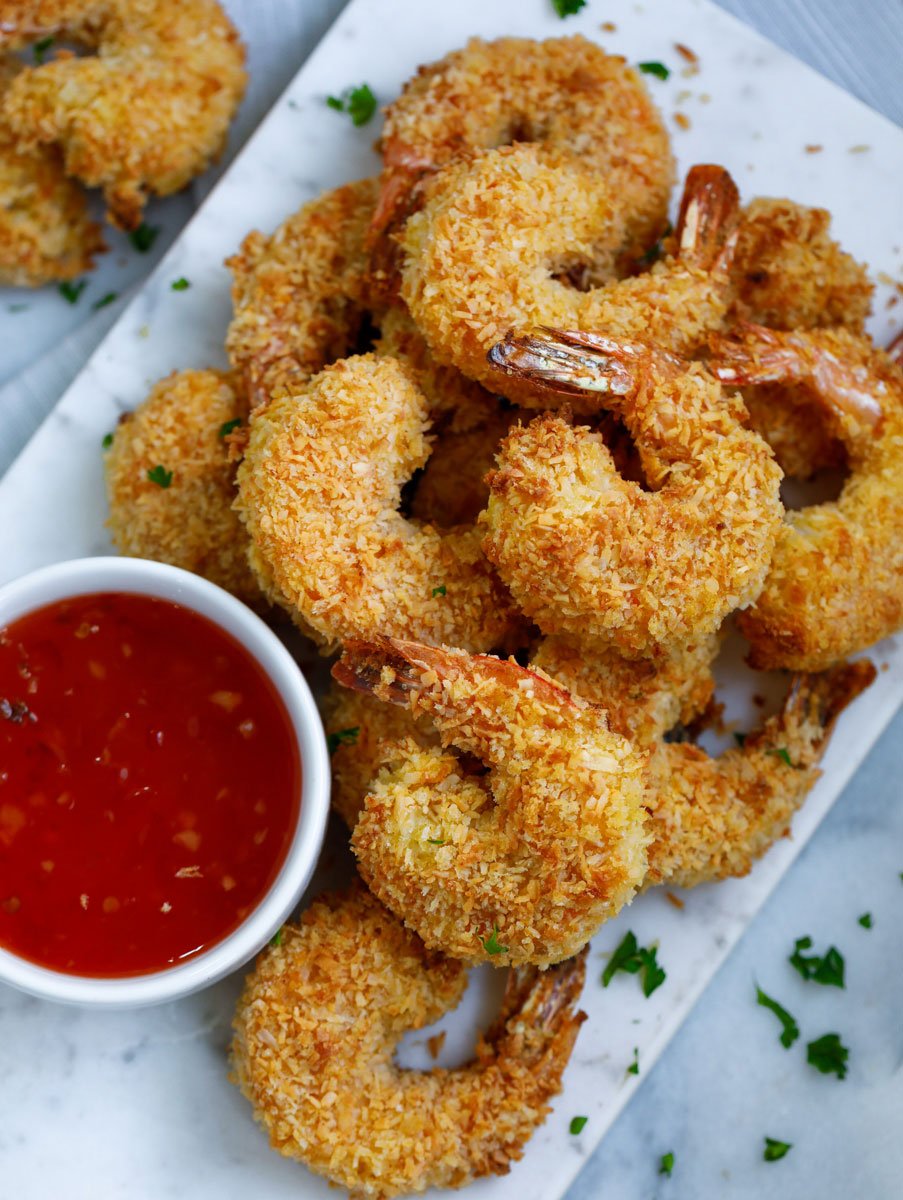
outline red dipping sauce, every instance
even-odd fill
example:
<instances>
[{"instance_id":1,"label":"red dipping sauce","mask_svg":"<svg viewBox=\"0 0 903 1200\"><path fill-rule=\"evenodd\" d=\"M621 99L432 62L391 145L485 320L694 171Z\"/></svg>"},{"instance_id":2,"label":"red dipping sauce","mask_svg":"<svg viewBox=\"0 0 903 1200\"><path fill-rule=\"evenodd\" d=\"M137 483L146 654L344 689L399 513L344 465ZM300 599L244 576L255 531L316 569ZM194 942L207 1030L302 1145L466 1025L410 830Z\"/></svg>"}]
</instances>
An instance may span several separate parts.
<instances>
[{"instance_id":1,"label":"red dipping sauce","mask_svg":"<svg viewBox=\"0 0 903 1200\"><path fill-rule=\"evenodd\" d=\"M279 695L257 661L220 627L181 605L140 595L113 593L71 598L34 611L0 630L0 947L57 971L97 977L124 977L163 969L199 954L231 933L264 897L279 872L293 837L299 810L301 767L292 723Z\"/></svg>"}]
</instances>

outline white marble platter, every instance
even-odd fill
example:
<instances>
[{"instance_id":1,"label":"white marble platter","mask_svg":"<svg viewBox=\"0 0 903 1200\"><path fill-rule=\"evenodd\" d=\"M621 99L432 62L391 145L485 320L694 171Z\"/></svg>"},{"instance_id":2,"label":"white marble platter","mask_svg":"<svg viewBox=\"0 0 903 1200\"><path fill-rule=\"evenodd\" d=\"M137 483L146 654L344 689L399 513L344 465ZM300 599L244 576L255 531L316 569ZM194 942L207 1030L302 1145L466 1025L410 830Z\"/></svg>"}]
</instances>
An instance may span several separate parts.
<instances>
[{"instance_id":1,"label":"white marble platter","mask_svg":"<svg viewBox=\"0 0 903 1200\"><path fill-rule=\"evenodd\" d=\"M140 402L152 382L172 369L223 362L222 340L229 315L228 276L221 262L253 225L267 230L322 189L373 171L375 124L359 130L325 106L324 96L366 79L385 102L420 62L436 58L476 34L546 36L582 32L634 61L659 59L674 69L668 83L649 83L669 120L678 111L689 117L690 129L673 128L681 170L698 161L722 162L734 173L745 195L778 194L831 208L837 234L849 250L889 277L901 276L900 183L903 173L903 133L703 0L590 0L582 13L561 23L546 0L460 0L426 7L421 0L354 0L0 485L0 583L47 562L110 550L105 531L100 441L122 411ZM154 1010L102 1016L51 1006L0 988L0 1200L216 1198L317 1199L331 1194L324 1183L269 1151L242 1098L226 1081L224 1052L239 976L194 998ZM874 658L884 668L871 691L845 715L824 763L826 773L794 824L794 837L776 846L747 879L685 893L681 911L659 893L647 894L595 938L583 1006L589 1014L553 1114L509 1177L478 1183L467 1194L485 1200L552 1200L560 1196L885 726L903 695L903 647L898 638L875 649ZM668 980L647 1000L635 977L621 975L604 991L598 980L607 955L630 928L644 945L656 940ZM450 1033L441 1061L459 1061L500 980L488 967L447 1024ZM750 727L736 646L719 669L728 686L728 717ZM895 329L892 289L881 287L872 331L882 341ZM688 77L673 44L688 45L700 58L700 73ZM402 1053L411 1066L425 1062L421 1034ZM578 1113L590 1118L579 1137L568 1134L569 1120ZM625 1074L637 1046L642 1073ZM173 293L170 283L183 276L190 289Z\"/></svg>"}]
</instances>

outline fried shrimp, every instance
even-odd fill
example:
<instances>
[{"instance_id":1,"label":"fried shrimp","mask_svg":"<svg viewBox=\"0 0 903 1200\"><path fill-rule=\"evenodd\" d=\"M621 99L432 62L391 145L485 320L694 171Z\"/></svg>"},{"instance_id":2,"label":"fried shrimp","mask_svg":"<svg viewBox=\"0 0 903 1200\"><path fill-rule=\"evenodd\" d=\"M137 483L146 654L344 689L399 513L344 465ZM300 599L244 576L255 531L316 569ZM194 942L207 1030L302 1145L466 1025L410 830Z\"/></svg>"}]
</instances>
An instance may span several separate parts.
<instances>
[{"instance_id":1,"label":"fried shrimp","mask_svg":"<svg viewBox=\"0 0 903 1200\"><path fill-rule=\"evenodd\" d=\"M90 187L102 187L111 222L126 230L138 226L148 194L166 195L181 189L221 153L231 119L245 89L244 53L236 31L215 0L0 0L0 50L19 50L34 40L61 35L97 52L81 57L61 52L54 61L24 69L11 84L4 101L5 117L24 145L55 144L62 150L66 173Z\"/></svg>"},{"instance_id":2,"label":"fried shrimp","mask_svg":"<svg viewBox=\"0 0 903 1200\"><path fill-rule=\"evenodd\" d=\"M351 841L362 874L374 893L422 937L427 945L466 961L489 961L496 965L557 963L582 947L598 927L630 900L644 877L646 835L643 830L644 758L624 737L610 730L604 711L574 697L544 674L499 659L383 638L369 642L349 642L333 673L340 682L428 715L444 743L485 764L485 776L463 768L459 757L450 750L403 743L373 783Z\"/></svg>"},{"instance_id":3,"label":"fried shrimp","mask_svg":"<svg viewBox=\"0 0 903 1200\"><path fill-rule=\"evenodd\" d=\"M817 766L840 712L874 680L876 668L864 659L815 675L796 675L780 712L766 721L760 730L746 736L742 746L711 759L700 747L687 743L661 744L651 760L648 808L651 835L646 885L663 884L686 887L748 873L753 862L789 831L791 820L820 774Z\"/></svg>"},{"instance_id":4,"label":"fried shrimp","mask_svg":"<svg viewBox=\"0 0 903 1200\"><path fill-rule=\"evenodd\" d=\"M382 632L483 650L504 644L522 621L481 550L479 530L471 525L445 531L406 519L398 512L402 486L429 455L427 403L409 368L395 359L370 355L343 360L325 369L303 389L286 391L253 413L245 458L239 470L239 496L236 504L252 538L251 563L268 593L282 596L325 646Z\"/></svg>"},{"instance_id":5,"label":"fried shrimp","mask_svg":"<svg viewBox=\"0 0 903 1200\"><path fill-rule=\"evenodd\" d=\"M581 36L537 41L507 37L488 43L476 38L438 62L422 66L387 110L380 143L384 164L374 225L376 233L397 229L422 200L423 185L441 166L472 153L513 143L535 143L540 153L569 154L592 176L603 180L621 196L626 218L618 248L627 257L639 255L655 241L666 222L673 167L668 135L638 71ZM610 254L600 264L610 269Z\"/></svg>"},{"instance_id":6,"label":"fried shrimp","mask_svg":"<svg viewBox=\"0 0 903 1200\"><path fill-rule=\"evenodd\" d=\"M529 374L535 383L569 394L581 391L621 417L635 441L650 491L619 476L603 439L551 412L513 430L503 443L491 481L484 548L523 609L546 633L602 640L629 657L645 657L658 646L686 645L715 631L730 612L753 602L761 589L781 525L780 471L763 439L744 426L745 410L738 395L723 392L719 383L698 364L687 363L649 345L587 334L547 331L541 336L508 339L493 349L493 357L506 371Z\"/></svg>"},{"instance_id":7,"label":"fried shrimp","mask_svg":"<svg viewBox=\"0 0 903 1200\"><path fill-rule=\"evenodd\" d=\"M738 199L735 184L721 167L695 166L687 178L676 240L677 252L640 275L581 291L559 278L562 255L575 262L597 253L599 245L620 245L624 212L622 198L602 180L577 169L571 161L552 160L530 144L485 152L474 160L454 163L435 176L425 208L408 220L402 242L406 253L402 294L435 356L521 405L549 407L551 396L524 377L494 373L486 353L509 331L529 332L539 326L601 331L623 338L641 337L678 353L697 348L710 330L720 327L729 301L729 266L734 246Z\"/></svg>"},{"instance_id":8,"label":"fried shrimp","mask_svg":"<svg viewBox=\"0 0 903 1200\"><path fill-rule=\"evenodd\" d=\"M728 384L775 382L805 383L818 402L829 430L842 440L848 455L850 473L837 500L787 512L763 589L754 606L739 618L739 628L751 644L750 661L755 667L818 671L894 632L903 624L903 373L891 359L866 340L843 331L777 332L758 326L744 326L731 338L713 337L713 371Z\"/></svg>"},{"instance_id":9,"label":"fried shrimp","mask_svg":"<svg viewBox=\"0 0 903 1200\"><path fill-rule=\"evenodd\" d=\"M499 1017L478 1041L473 1062L457 1068L421 1071L398 1068L392 1057L404 1032L425 1027L458 1004L467 984L463 964L427 951L421 941L359 885L344 894L323 894L303 914L299 924L284 927L281 944L262 953L237 1004L232 1047L234 1078L278 1152L303 1163L358 1200L383 1200L436 1187L460 1187L482 1176L506 1174L532 1134L548 1115L585 1014L576 1010L586 971L583 955L543 973L529 967L511 971Z\"/></svg>"},{"instance_id":10,"label":"fried shrimp","mask_svg":"<svg viewBox=\"0 0 903 1200\"><path fill-rule=\"evenodd\" d=\"M248 537L232 505L235 494L235 464L230 461L228 433L246 417L246 408L230 374L213 370L194 370L171 374L157 384L144 402L134 412L123 415L106 454L105 469L110 515L108 524L115 547L123 554L165 562L199 574L256 607L265 602L247 563Z\"/></svg>"},{"instance_id":11,"label":"fried shrimp","mask_svg":"<svg viewBox=\"0 0 903 1200\"><path fill-rule=\"evenodd\" d=\"M89 218L84 194L77 184L67 178L55 149L38 146L23 147L2 115L3 100L12 81L23 68L14 58L0 59L0 261L0 286L39 286L51 280L70 279L93 268L93 256L105 249L99 226Z\"/></svg>"}]
</instances>

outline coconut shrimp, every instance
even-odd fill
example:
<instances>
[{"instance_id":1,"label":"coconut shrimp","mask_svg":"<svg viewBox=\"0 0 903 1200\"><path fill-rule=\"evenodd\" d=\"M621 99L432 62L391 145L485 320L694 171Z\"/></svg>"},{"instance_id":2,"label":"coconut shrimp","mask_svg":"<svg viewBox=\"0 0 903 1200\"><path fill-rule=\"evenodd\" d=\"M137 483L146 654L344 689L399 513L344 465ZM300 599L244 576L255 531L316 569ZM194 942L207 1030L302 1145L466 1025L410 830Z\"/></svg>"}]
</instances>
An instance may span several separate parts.
<instances>
[{"instance_id":1,"label":"coconut shrimp","mask_svg":"<svg viewBox=\"0 0 903 1200\"><path fill-rule=\"evenodd\" d=\"M617 245L609 247L592 262L604 276L610 273L614 252L629 258L643 253L656 240L666 222L673 167L668 134L638 71L581 36L540 41L507 37L489 43L476 39L436 63L422 66L387 110L379 145L384 163L373 230L379 235L398 229L422 200L424 183L444 164L477 151L512 143L534 143L541 153L571 155L590 175L605 180L620 195L626 219ZM384 235L375 273L384 286L391 283L393 272L384 255L390 244Z\"/></svg>"},{"instance_id":2,"label":"coconut shrimp","mask_svg":"<svg viewBox=\"0 0 903 1200\"><path fill-rule=\"evenodd\" d=\"M383 1200L436 1187L460 1187L482 1176L506 1174L534 1131L548 1115L585 1014L575 1010L586 974L583 955L543 973L529 967L511 971L499 1017L478 1041L473 1061L458 1068L421 1071L399 1068L392 1059L403 1033L429 1025L459 1003L467 983L463 964L427 951L421 941L359 885L344 894L323 894L304 912L298 924L285 926L279 946L267 948L248 977L234 1017L233 1076L279 1153L299 1161L360 1200Z\"/></svg>"},{"instance_id":3,"label":"coconut shrimp","mask_svg":"<svg viewBox=\"0 0 903 1200\"><path fill-rule=\"evenodd\" d=\"M642 819L645 756L610 728L604 711L573 696L547 676L510 661L382 638L368 642L348 642L333 675L341 682L429 716L445 747L453 747L485 765L483 776L450 749L401 744L371 786L351 841L362 875L372 890L432 947L466 961L489 961L497 966L528 963L544 965L560 961L582 947L599 925L629 901L645 875L645 835Z\"/></svg>"},{"instance_id":4,"label":"coconut shrimp","mask_svg":"<svg viewBox=\"0 0 903 1200\"><path fill-rule=\"evenodd\" d=\"M788 834L792 818L821 773L817 767L841 711L875 679L875 667L864 659L819 674L794 676L781 711L766 721L761 729L746 736L742 746L711 759L700 747L687 743L661 743L651 759L647 825L653 837L648 849L647 886L658 884L686 887L748 873L754 860L766 852L777 839Z\"/></svg>"},{"instance_id":5,"label":"coconut shrimp","mask_svg":"<svg viewBox=\"0 0 903 1200\"><path fill-rule=\"evenodd\" d=\"M521 405L549 407L550 396L522 376L498 376L486 354L508 331L529 331L541 325L584 330L604 330L614 337L642 337L677 353L697 348L710 330L721 326L728 305L729 266L735 242L738 199L735 184L721 167L696 166L688 175L675 244L678 251L640 275L581 291L561 280L561 256L579 262L600 246L620 244L624 209L619 193L567 161L549 159L530 144L487 151L474 160L454 163L435 176L425 208L408 220L402 240L406 256L401 293L435 356Z\"/></svg>"},{"instance_id":6,"label":"coconut shrimp","mask_svg":"<svg viewBox=\"0 0 903 1200\"><path fill-rule=\"evenodd\" d=\"M347 638L385 632L484 650L501 645L521 626L520 616L481 551L479 530L473 525L444 531L406 519L399 512L402 486L429 456L427 403L409 368L395 359L370 355L343 360L325 369L303 389L284 392L253 413L246 455L239 469L239 496L236 504L252 539L251 563L266 590L283 598L327 648Z\"/></svg>"},{"instance_id":7,"label":"coconut shrimp","mask_svg":"<svg viewBox=\"0 0 903 1200\"><path fill-rule=\"evenodd\" d=\"M903 624L903 374L893 360L866 340L840 330L784 333L750 325L739 328L734 338L713 337L713 371L728 384L775 382L805 383L820 406L825 422L846 447L850 473L837 500L787 512L762 592L751 609L739 616L739 628L751 644L750 664L762 668L782 667L797 670L820 670L894 632Z\"/></svg>"},{"instance_id":8,"label":"coconut shrimp","mask_svg":"<svg viewBox=\"0 0 903 1200\"><path fill-rule=\"evenodd\" d=\"M194 370L172 374L157 384L145 401L133 412L122 416L104 460L110 515L108 523L115 546L123 554L165 562L198 573L256 607L265 603L246 560L250 541L233 507L236 465L230 458L230 441L248 414L231 374L214 370Z\"/></svg>"},{"instance_id":9,"label":"coconut shrimp","mask_svg":"<svg viewBox=\"0 0 903 1200\"><path fill-rule=\"evenodd\" d=\"M60 52L53 61L27 68L13 81L4 103L5 115L24 145L56 144L62 152L66 173L90 187L102 187L111 222L123 229L136 229L148 194L167 195L184 187L221 153L232 118L245 89L244 53L237 32L216 0L1 0L0 5L0 49L19 50L34 40L61 35L97 52L82 57Z\"/></svg>"},{"instance_id":10,"label":"coconut shrimp","mask_svg":"<svg viewBox=\"0 0 903 1200\"><path fill-rule=\"evenodd\" d=\"M551 412L513 430L503 444L491 481L484 547L523 610L547 633L602 640L630 658L647 656L659 647L691 643L715 631L730 612L753 601L761 589L781 525L780 472L765 441L743 424L746 413L740 397L728 392L698 364L687 363L650 345L587 334L547 331L540 336L508 339L493 349L492 358L506 371L526 374L551 389L591 396L621 417L635 441L650 491L621 478L601 437Z\"/></svg>"},{"instance_id":11,"label":"coconut shrimp","mask_svg":"<svg viewBox=\"0 0 903 1200\"><path fill-rule=\"evenodd\" d=\"M2 105L9 86L23 68L14 58L0 59L0 195L3 199L0 209L0 285L38 286L52 280L70 279L93 268L94 255L105 249L99 226L89 219L85 197L79 186L65 176L62 165L53 149L39 146L23 147L2 115Z\"/></svg>"}]
</instances>

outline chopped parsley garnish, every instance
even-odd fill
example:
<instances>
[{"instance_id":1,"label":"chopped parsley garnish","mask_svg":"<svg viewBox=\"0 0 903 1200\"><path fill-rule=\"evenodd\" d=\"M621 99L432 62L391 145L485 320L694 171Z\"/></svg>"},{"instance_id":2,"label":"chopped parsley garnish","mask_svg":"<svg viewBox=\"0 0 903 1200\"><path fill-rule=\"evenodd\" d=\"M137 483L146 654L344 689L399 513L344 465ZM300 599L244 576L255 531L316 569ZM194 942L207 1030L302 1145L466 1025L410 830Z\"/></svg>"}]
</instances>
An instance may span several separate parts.
<instances>
[{"instance_id":1,"label":"chopped parsley garnish","mask_svg":"<svg viewBox=\"0 0 903 1200\"><path fill-rule=\"evenodd\" d=\"M373 116L376 110L377 104L376 98L368 84L364 83L356 87L347 88L340 96L328 96L326 102L329 107L337 111L346 113L350 116L354 127L360 127L367 123Z\"/></svg>"},{"instance_id":2,"label":"chopped parsley garnish","mask_svg":"<svg viewBox=\"0 0 903 1200\"><path fill-rule=\"evenodd\" d=\"M639 259L640 264L646 265L650 265L657 261L661 256L663 247L663 241L673 233L673 228L670 222L668 222L660 237Z\"/></svg>"},{"instance_id":3,"label":"chopped parsley garnish","mask_svg":"<svg viewBox=\"0 0 903 1200\"><path fill-rule=\"evenodd\" d=\"M10 314L28 311L29 305L22 303L15 303L7 306L7 310Z\"/></svg>"},{"instance_id":4,"label":"chopped parsley garnish","mask_svg":"<svg viewBox=\"0 0 903 1200\"><path fill-rule=\"evenodd\" d=\"M607 988L616 972L623 971L632 974L643 973L642 991L647 998L663 983L666 977L666 972L657 962L657 947L642 948L638 946L635 935L630 930L614 952L602 975L602 985Z\"/></svg>"},{"instance_id":5,"label":"chopped parsley garnish","mask_svg":"<svg viewBox=\"0 0 903 1200\"><path fill-rule=\"evenodd\" d=\"M350 745L355 743L360 732L360 727L351 727L332 733L330 733L327 738L328 751L330 755L334 754L342 744Z\"/></svg>"},{"instance_id":6,"label":"chopped parsley garnish","mask_svg":"<svg viewBox=\"0 0 903 1200\"><path fill-rule=\"evenodd\" d=\"M669 77L671 72L663 63L656 61L646 61L638 64L638 69L643 73L652 75L665 82Z\"/></svg>"},{"instance_id":7,"label":"chopped parsley garnish","mask_svg":"<svg viewBox=\"0 0 903 1200\"><path fill-rule=\"evenodd\" d=\"M733 736L738 747L743 749L748 736L746 732L734 731Z\"/></svg>"},{"instance_id":8,"label":"chopped parsley garnish","mask_svg":"<svg viewBox=\"0 0 903 1200\"><path fill-rule=\"evenodd\" d=\"M114 292L109 292L96 301L94 303L92 307L95 311L103 308L113 303L118 297L118 293Z\"/></svg>"},{"instance_id":9,"label":"chopped parsley garnish","mask_svg":"<svg viewBox=\"0 0 903 1200\"><path fill-rule=\"evenodd\" d=\"M586 0L552 0L553 7L558 16L563 19L568 16L577 14L585 5Z\"/></svg>"},{"instance_id":10,"label":"chopped parsley garnish","mask_svg":"<svg viewBox=\"0 0 903 1200\"><path fill-rule=\"evenodd\" d=\"M770 749L766 750L766 754L780 758L781 760L786 766L793 767L794 765L789 753L786 747L780 747L778 748Z\"/></svg>"},{"instance_id":11,"label":"chopped parsley garnish","mask_svg":"<svg viewBox=\"0 0 903 1200\"><path fill-rule=\"evenodd\" d=\"M147 471L147 478L153 483L164 489L170 488L173 477L173 470L166 470L162 465L158 465Z\"/></svg>"},{"instance_id":12,"label":"chopped parsley garnish","mask_svg":"<svg viewBox=\"0 0 903 1200\"><path fill-rule=\"evenodd\" d=\"M671 1177L675 1160L675 1156L673 1152L666 1152L661 1158L659 1168L659 1173Z\"/></svg>"},{"instance_id":13,"label":"chopped parsley garnish","mask_svg":"<svg viewBox=\"0 0 903 1200\"><path fill-rule=\"evenodd\" d=\"M784 1047L789 1049L798 1038L800 1034L799 1028L794 1018L775 1000L764 993L761 989L757 987L757 1003L773 1012L778 1018L782 1025L782 1032L780 1036L780 1042Z\"/></svg>"},{"instance_id":14,"label":"chopped parsley garnish","mask_svg":"<svg viewBox=\"0 0 903 1200\"><path fill-rule=\"evenodd\" d=\"M844 988L844 959L836 947L830 946L823 956L815 954L807 955L802 952L810 949L813 943L811 937L804 937L796 940L794 951L788 961L797 970L804 980L813 981L820 984Z\"/></svg>"},{"instance_id":15,"label":"chopped parsley garnish","mask_svg":"<svg viewBox=\"0 0 903 1200\"><path fill-rule=\"evenodd\" d=\"M482 942L483 947L487 954L491 956L508 952L509 947L499 943L498 938L499 929L497 925L494 925L491 935Z\"/></svg>"},{"instance_id":16,"label":"chopped parsley garnish","mask_svg":"<svg viewBox=\"0 0 903 1200\"><path fill-rule=\"evenodd\" d=\"M237 417L222 424L218 432L218 438L223 439L236 429L242 425L242 419Z\"/></svg>"},{"instance_id":17,"label":"chopped parsley garnish","mask_svg":"<svg viewBox=\"0 0 903 1200\"><path fill-rule=\"evenodd\" d=\"M441 585L432 589L432 595L434 598L438 596L445 596L447 590L445 585Z\"/></svg>"},{"instance_id":18,"label":"chopped parsley garnish","mask_svg":"<svg viewBox=\"0 0 903 1200\"><path fill-rule=\"evenodd\" d=\"M763 1155L763 1159L768 1162L776 1161L784 1157L792 1147L792 1143L785 1142L765 1136L764 1140L765 1144Z\"/></svg>"},{"instance_id":19,"label":"chopped parsley garnish","mask_svg":"<svg viewBox=\"0 0 903 1200\"><path fill-rule=\"evenodd\" d=\"M844 1079L847 1073L847 1063L850 1051L842 1043L838 1034L834 1033L829 1033L807 1044L807 1061L819 1071L824 1074L835 1073L840 1080Z\"/></svg>"},{"instance_id":20,"label":"chopped parsley garnish","mask_svg":"<svg viewBox=\"0 0 903 1200\"><path fill-rule=\"evenodd\" d=\"M107 449L111 447L113 443L114 437L113 432L109 432L105 434L102 440L102 448Z\"/></svg>"},{"instance_id":21,"label":"chopped parsley garnish","mask_svg":"<svg viewBox=\"0 0 903 1200\"><path fill-rule=\"evenodd\" d=\"M871 913L865 913L858 918L858 923L864 928L871 929L873 925L873 919Z\"/></svg>"},{"instance_id":22,"label":"chopped parsley garnish","mask_svg":"<svg viewBox=\"0 0 903 1200\"><path fill-rule=\"evenodd\" d=\"M138 251L142 253L148 252L152 247L160 231L160 227L155 227L142 222L136 229L130 232L129 239L133 247Z\"/></svg>"},{"instance_id":23,"label":"chopped parsley garnish","mask_svg":"<svg viewBox=\"0 0 903 1200\"><path fill-rule=\"evenodd\" d=\"M640 1070L639 1065L638 1052L638 1048L635 1047L633 1052L634 1056L633 1061L626 1070L626 1074L638 1075Z\"/></svg>"},{"instance_id":24,"label":"chopped parsley garnish","mask_svg":"<svg viewBox=\"0 0 903 1200\"><path fill-rule=\"evenodd\" d=\"M441 838L428 838L427 841L429 844L438 845L442 845L446 844L445 839Z\"/></svg>"},{"instance_id":25,"label":"chopped parsley garnish","mask_svg":"<svg viewBox=\"0 0 903 1200\"><path fill-rule=\"evenodd\" d=\"M176 291L182 291L187 290L190 286L189 282L185 277L181 277L171 283L171 290Z\"/></svg>"},{"instance_id":26,"label":"chopped parsley garnish","mask_svg":"<svg viewBox=\"0 0 903 1200\"><path fill-rule=\"evenodd\" d=\"M58 285L58 290L62 297L69 303L74 305L87 285L87 281L82 280L77 282L65 281Z\"/></svg>"},{"instance_id":27,"label":"chopped parsley garnish","mask_svg":"<svg viewBox=\"0 0 903 1200\"><path fill-rule=\"evenodd\" d=\"M270 946L277 947L282 944L283 936L283 927L280 927L273 936L270 941Z\"/></svg>"},{"instance_id":28,"label":"chopped parsley garnish","mask_svg":"<svg viewBox=\"0 0 903 1200\"><path fill-rule=\"evenodd\" d=\"M40 65L44 63L48 52L51 48L55 40L53 36L46 36L33 44L33 54L35 62Z\"/></svg>"},{"instance_id":29,"label":"chopped parsley garnish","mask_svg":"<svg viewBox=\"0 0 903 1200\"><path fill-rule=\"evenodd\" d=\"M588 1121L588 1117L584 1116L577 1116L571 1119L569 1127L569 1131L571 1135L577 1135L582 1132Z\"/></svg>"}]
</instances>

